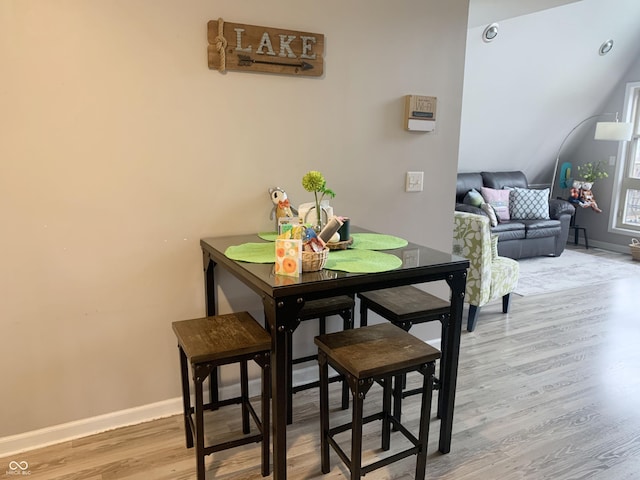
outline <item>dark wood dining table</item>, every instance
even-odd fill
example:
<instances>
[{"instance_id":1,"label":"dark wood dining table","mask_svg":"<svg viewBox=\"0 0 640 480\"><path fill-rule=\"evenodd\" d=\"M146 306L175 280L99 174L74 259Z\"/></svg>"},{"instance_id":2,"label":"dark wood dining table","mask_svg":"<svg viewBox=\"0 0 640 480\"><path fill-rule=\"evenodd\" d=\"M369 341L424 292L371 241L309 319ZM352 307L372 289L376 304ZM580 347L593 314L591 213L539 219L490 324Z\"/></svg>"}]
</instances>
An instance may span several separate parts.
<instances>
[{"instance_id":1,"label":"dark wood dining table","mask_svg":"<svg viewBox=\"0 0 640 480\"><path fill-rule=\"evenodd\" d=\"M406 247L383 251L404 260L401 267L392 270L376 273L352 273L324 270L317 272L305 272L299 277L284 277L274 274L274 265L267 263L251 263L232 260L225 255L227 247L261 241L255 233L232 236L203 238L200 242L203 256L206 310L207 315L217 315L216 282L215 269L225 269L259 295L263 304L266 324L271 333L272 380L273 478L277 480L286 479L287 426L286 343L286 332L295 330L299 311L306 301L391 287L444 280L450 288L450 314L443 352L439 399L440 421L439 452L446 453L450 452L462 319L462 315L468 260L461 257L409 242ZM352 232L367 231L352 227Z\"/></svg>"}]
</instances>

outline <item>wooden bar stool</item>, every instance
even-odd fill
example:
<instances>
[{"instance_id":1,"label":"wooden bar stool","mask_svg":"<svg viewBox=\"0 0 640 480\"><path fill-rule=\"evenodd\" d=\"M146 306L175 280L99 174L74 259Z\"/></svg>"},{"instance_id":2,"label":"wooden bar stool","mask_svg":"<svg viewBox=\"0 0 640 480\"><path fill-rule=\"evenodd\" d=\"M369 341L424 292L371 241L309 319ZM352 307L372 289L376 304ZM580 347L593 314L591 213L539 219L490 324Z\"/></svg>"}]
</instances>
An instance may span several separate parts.
<instances>
[{"instance_id":1,"label":"wooden bar stool","mask_svg":"<svg viewBox=\"0 0 640 480\"><path fill-rule=\"evenodd\" d=\"M262 476L270 475L269 437L270 421L270 407L269 403L270 391L270 359L271 337L253 318L248 312L240 312L197 319L172 322L172 326L178 341L183 398L186 441L187 448L192 448L195 440L198 480L205 480L205 457L212 453L251 443L262 442ZM205 447L204 422L204 409L213 409L232 404L241 404L242 412L242 431L246 436L233 440ZM203 404L203 382L217 366L239 362L241 375L241 396ZM262 368L261 417L259 419L249 400L248 375L247 360L253 360ZM191 406L190 385L188 377L189 362L191 367L195 391L195 409ZM259 433L250 435L249 415L253 418Z\"/></svg>"},{"instance_id":2,"label":"wooden bar stool","mask_svg":"<svg viewBox=\"0 0 640 480\"><path fill-rule=\"evenodd\" d=\"M321 458L321 471L326 474L330 472L329 445L333 448L349 469L353 480L359 479L365 474L411 455L417 455L415 479L421 480L425 478L429 426L435 366L435 361L441 356L439 351L389 322L315 337L315 342L318 347L318 357L320 376ZM417 438L391 414L392 377L418 370L423 376L422 398L419 433ZM403 434L414 446L362 467L362 434L363 424L382 419L382 450L389 451L391 426ZM349 383L353 401L352 422L330 428L329 416L328 371L329 366L344 375ZM375 381L383 386L383 411L363 418L363 404L365 396ZM352 433L350 459L333 436L351 429Z\"/></svg>"},{"instance_id":3,"label":"wooden bar stool","mask_svg":"<svg viewBox=\"0 0 640 480\"><path fill-rule=\"evenodd\" d=\"M317 319L319 320L319 334L326 334L326 318L333 315L340 315L343 320L343 329L349 329L353 328L355 301L353 296L344 295L309 301L305 303L298 316L297 321L293 324L293 328L287 332L286 346L287 364L286 378L287 390L287 423L291 425L293 417L293 395L298 392L320 386L318 380L299 385L293 387L293 365L317 360L317 355L313 355L295 358L293 354L293 334L301 322ZM218 401L218 384L217 369L213 368L210 377L210 403L216 405ZM342 401L342 409L348 408L349 398L349 392L347 384L343 382ZM335 376L330 381L338 381L341 377Z\"/></svg>"},{"instance_id":4,"label":"wooden bar stool","mask_svg":"<svg viewBox=\"0 0 640 480\"><path fill-rule=\"evenodd\" d=\"M360 326L366 326L368 321L367 314L368 310L373 311L388 321L408 332L413 325L433 321L441 321L441 344L444 348L447 343L447 328L450 316L450 303L413 286L403 286L366 292L357 294L360 301ZM402 399L422 392L421 388L410 390L405 390L406 376L404 375L397 379L394 391L394 415L399 422L401 418L401 409ZM446 369L441 358L440 363L440 376ZM434 388L439 390L440 380L436 379ZM440 416L442 409L439 397L438 416Z\"/></svg>"},{"instance_id":5,"label":"wooden bar stool","mask_svg":"<svg viewBox=\"0 0 640 480\"><path fill-rule=\"evenodd\" d=\"M295 324L293 330L287 333L287 354L289 358L287 376L288 393L287 418L288 425L292 423L293 404L293 394L305 390L318 387L320 381L313 381L293 387L293 365L317 360L317 355L312 355L295 358L293 354L293 334L300 322L318 319L319 323L319 334L326 334L326 318L333 315L341 315L343 322L343 330L353 329L353 324L355 301L352 296L345 295L309 301L305 303L298 316L298 320ZM349 391L347 383L343 381L342 392L342 409L348 408L349 398ZM341 376L331 377L331 381L339 381Z\"/></svg>"}]
</instances>

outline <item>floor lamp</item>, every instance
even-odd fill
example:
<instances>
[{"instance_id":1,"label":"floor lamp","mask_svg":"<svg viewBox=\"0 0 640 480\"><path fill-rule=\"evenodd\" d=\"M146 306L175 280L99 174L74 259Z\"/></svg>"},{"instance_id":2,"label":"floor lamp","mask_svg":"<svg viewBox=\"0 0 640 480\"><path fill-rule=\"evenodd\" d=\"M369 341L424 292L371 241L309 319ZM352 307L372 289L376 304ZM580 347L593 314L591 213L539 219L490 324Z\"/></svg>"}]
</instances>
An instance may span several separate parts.
<instances>
[{"instance_id":1,"label":"floor lamp","mask_svg":"<svg viewBox=\"0 0 640 480\"><path fill-rule=\"evenodd\" d=\"M594 137L595 140L619 141L627 141L631 139L633 131L633 123L618 122L618 112L613 113L603 113L590 116L586 118L573 127L564 138L557 153L555 163L554 172L551 184L550 192L550 196L553 195L553 191L555 184L561 151L564 145L573 132L582 125L588 121L596 118L608 116L615 116L615 122L597 122Z\"/></svg>"}]
</instances>

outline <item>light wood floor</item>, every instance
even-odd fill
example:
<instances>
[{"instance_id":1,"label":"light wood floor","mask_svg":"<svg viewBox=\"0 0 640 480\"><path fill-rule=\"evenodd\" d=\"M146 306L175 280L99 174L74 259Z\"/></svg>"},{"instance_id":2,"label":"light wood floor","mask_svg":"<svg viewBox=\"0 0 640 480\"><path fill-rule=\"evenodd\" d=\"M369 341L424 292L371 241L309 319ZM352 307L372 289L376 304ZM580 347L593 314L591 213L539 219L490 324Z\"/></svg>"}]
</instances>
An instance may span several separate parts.
<instances>
[{"instance_id":1,"label":"light wood floor","mask_svg":"<svg viewBox=\"0 0 640 480\"><path fill-rule=\"evenodd\" d=\"M620 281L545 295L513 298L510 315L500 314L500 302L483 307L475 333L463 331L452 448L447 456L437 453L438 420L433 419L426 478L451 480L580 479L616 480L640 478L640 278L630 281ZM32 479L63 480L79 479L175 480L196 478L193 450L186 450L181 417L175 416L0 459L0 476L11 461L28 461ZM332 452L332 470L327 476L320 473L318 439L319 428L317 390L296 394L294 424L288 431L289 451L288 455L289 479L347 479L347 471ZM259 446L251 445L207 457L208 478L260 480ZM371 479L413 479L414 457L409 458L366 476ZM209 418L233 430L238 430L238 414L230 406ZM366 429L366 459L379 455L377 422ZM417 424L417 396L405 400L404 418L411 429ZM338 386L333 384L333 418L339 422L349 414L339 410ZM378 406L378 393L373 387L365 403L371 412ZM616 256L592 249L591 254Z\"/></svg>"}]
</instances>

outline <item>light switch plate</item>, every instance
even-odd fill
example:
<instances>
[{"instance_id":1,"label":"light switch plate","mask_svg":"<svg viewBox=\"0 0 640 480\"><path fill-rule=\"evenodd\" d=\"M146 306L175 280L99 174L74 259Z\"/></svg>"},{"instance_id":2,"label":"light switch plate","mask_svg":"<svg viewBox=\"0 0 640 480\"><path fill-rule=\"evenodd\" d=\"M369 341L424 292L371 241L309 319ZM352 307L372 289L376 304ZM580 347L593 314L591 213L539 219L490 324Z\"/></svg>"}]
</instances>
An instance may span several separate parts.
<instances>
[{"instance_id":1,"label":"light switch plate","mask_svg":"<svg viewBox=\"0 0 640 480\"><path fill-rule=\"evenodd\" d=\"M406 176L405 191L408 192L419 192L423 191L423 186L424 172L407 172Z\"/></svg>"}]
</instances>

